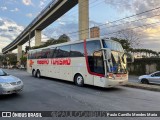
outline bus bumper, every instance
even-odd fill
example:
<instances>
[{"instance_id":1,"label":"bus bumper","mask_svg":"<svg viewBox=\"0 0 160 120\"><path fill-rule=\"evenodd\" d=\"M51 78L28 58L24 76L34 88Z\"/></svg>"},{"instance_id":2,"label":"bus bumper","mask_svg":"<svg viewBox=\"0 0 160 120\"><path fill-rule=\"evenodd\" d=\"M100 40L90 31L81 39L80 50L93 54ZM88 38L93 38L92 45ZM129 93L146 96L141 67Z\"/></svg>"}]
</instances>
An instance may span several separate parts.
<instances>
[{"instance_id":1,"label":"bus bumper","mask_svg":"<svg viewBox=\"0 0 160 120\"><path fill-rule=\"evenodd\" d=\"M107 82L106 83L104 87L109 88L121 85L124 85L128 83L128 79L122 80L114 80L110 79L112 80L109 79L105 81Z\"/></svg>"},{"instance_id":2,"label":"bus bumper","mask_svg":"<svg viewBox=\"0 0 160 120\"><path fill-rule=\"evenodd\" d=\"M101 77L101 78L96 76L95 78L94 76L94 85L97 86L107 88L115 87L116 86L123 85L127 84L128 80L128 76L121 78L112 78L110 79L105 77Z\"/></svg>"}]
</instances>

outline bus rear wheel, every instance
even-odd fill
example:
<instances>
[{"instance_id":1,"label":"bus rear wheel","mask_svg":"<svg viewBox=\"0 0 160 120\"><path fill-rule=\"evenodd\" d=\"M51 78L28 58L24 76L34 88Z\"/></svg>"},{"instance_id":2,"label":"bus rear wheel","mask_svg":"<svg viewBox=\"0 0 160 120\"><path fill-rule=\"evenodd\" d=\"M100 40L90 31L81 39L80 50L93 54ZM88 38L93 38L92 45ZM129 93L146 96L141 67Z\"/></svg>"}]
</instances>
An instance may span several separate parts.
<instances>
[{"instance_id":1,"label":"bus rear wheel","mask_svg":"<svg viewBox=\"0 0 160 120\"><path fill-rule=\"evenodd\" d=\"M78 86L82 87L84 84L84 80L82 75L78 74L74 77L75 84Z\"/></svg>"},{"instance_id":2,"label":"bus rear wheel","mask_svg":"<svg viewBox=\"0 0 160 120\"><path fill-rule=\"evenodd\" d=\"M32 76L35 77L36 77L36 71L34 70L32 70Z\"/></svg>"},{"instance_id":3,"label":"bus rear wheel","mask_svg":"<svg viewBox=\"0 0 160 120\"><path fill-rule=\"evenodd\" d=\"M41 76L41 74L39 70L37 70L36 74L37 78L40 78Z\"/></svg>"}]
</instances>

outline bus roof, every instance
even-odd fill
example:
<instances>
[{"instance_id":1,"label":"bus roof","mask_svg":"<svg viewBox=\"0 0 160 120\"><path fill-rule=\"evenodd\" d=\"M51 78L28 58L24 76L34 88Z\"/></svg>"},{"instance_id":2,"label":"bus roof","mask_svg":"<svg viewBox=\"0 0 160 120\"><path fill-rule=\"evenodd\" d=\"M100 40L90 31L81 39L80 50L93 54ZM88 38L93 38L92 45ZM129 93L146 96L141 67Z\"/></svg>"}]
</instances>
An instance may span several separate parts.
<instances>
[{"instance_id":1,"label":"bus roof","mask_svg":"<svg viewBox=\"0 0 160 120\"><path fill-rule=\"evenodd\" d=\"M38 51L39 50L52 48L60 46L74 44L84 42L84 40L78 40L76 41L71 41L63 43L51 45L46 47L36 49L28 50L31 51L36 51L34 50ZM86 39L86 41L91 41L105 39L110 40L112 39L106 38L89 38L91 39ZM115 42L116 42L116 41L115 40Z\"/></svg>"}]
</instances>

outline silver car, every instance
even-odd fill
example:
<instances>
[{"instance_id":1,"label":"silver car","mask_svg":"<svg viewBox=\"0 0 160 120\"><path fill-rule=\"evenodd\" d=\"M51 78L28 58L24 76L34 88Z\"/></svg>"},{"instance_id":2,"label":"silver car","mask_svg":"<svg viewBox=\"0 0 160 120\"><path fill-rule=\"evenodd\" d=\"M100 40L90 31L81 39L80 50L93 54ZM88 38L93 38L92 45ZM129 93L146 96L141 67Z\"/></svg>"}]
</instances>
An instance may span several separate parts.
<instances>
[{"instance_id":1,"label":"silver car","mask_svg":"<svg viewBox=\"0 0 160 120\"><path fill-rule=\"evenodd\" d=\"M142 84L156 83L160 84L160 71L158 71L153 73L152 73L148 75L143 75L139 77L139 82L144 83Z\"/></svg>"},{"instance_id":2,"label":"silver car","mask_svg":"<svg viewBox=\"0 0 160 120\"><path fill-rule=\"evenodd\" d=\"M18 78L14 76L8 74L1 69L0 70L0 94L8 94L17 93L21 91L22 91L23 87L24 86L22 81Z\"/></svg>"}]
</instances>

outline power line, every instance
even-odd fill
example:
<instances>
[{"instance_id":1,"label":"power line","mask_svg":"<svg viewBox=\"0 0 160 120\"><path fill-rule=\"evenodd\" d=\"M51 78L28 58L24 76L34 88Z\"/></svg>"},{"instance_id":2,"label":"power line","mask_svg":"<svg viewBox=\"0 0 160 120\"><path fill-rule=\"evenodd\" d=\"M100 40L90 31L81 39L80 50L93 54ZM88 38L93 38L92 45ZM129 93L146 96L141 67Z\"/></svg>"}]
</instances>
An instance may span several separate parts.
<instances>
[{"instance_id":1,"label":"power line","mask_svg":"<svg viewBox=\"0 0 160 120\"><path fill-rule=\"evenodd\" d=\"M101 36L102 38L104 36L113 34L123 32L121 31L126 31L135 29L144 27L154 25L160 23L160 21L158 22L156 22L152 23L139 26L138 26L131 28L122 29L117 31L108 33ZM90 32L86 32L84 33L80 33L79 35L85 34L85 33L89 33Z\"/></svg>"},{"instance_id":2,"label":"power line","mask_svg":"<svg viewBox=\"0 0 160 120\"><path fill-rule=\"evenodd\" d=\"M156 7L158 8L151 9L140 13L136 14L126 17L120 19L107 23L108 24L113 23L124 20L125 19L132 18L132 17L140 15L146 13L156 10L160 9L160 7ZM130 22L133 22L145 19L150 18L152 17L147 17L145 18L144 18L132 21ZM67 33L68 34L72 34L80 32L80 31L76 31L77 32ZM99 27L106 25L106 23L104 24L99 25ZM85 30L81 30L81 31L82 32L90 29L83 29ZM115 26L111 26L109 27L114 27L119 25L113 25ZM85 34L83 33L81 33L78 35ZM155 15L155 16L159 16L160 15ZM90 33L88 32L84 32L86 33ZM125 24L125 23L121 23L124 24ZM127 23L129 22L125 22ZM120 25L122 24L118 24ZM95 2L95 1L94 0L94 2ZM84 7L84 6L83 5L83 7ZM134 29L135 29L135 28L134 27ZM110 33L109 32L109 34L110 34ZM153 17L154 17L154 16L153 16Z\"/></svg>"},{"instance_id":3,"label":"power line","mask_svg":"<svg viewBox=\"0 0 160 120\"><path fill-rule=\"evenodd\" d=\"M116 27L121 25L128 24L134 22L138 22L138 21L146 19L155 17L160 16L160 14L158 15L156 15L152 16L139 19L128 22L122 23L117 25L113 25L108 27L107 28L109 28ZM101 28L101 30L103 29L107 29L105 28L107 27L102 27L104 28Z\"/></svg>"},{"instance_id":4,"label":"power line","mask_svg":"<svg viewBox=\"0 0 160 120\"><path fill-rule=\"evenodd\" d=\"M108 28L116 27L121 25L134 22L138 22L138 21L146 19L155 17L160 16L160 14L152 16L139 19L128 22L123 23L116 25L114 25L107 27ZM82 32L82 34L88 33L90 32L84 32L86 31ZM103 28L105 27L101 28L101 31L103 29L107 29L106 28L106 25L105 28ZM76 33L72 33L75 34L79 34L77 31Z\"/></svg>"},{"instance_id":5,"label":"power line","mask_svg":"<svg viewBox=\"0 0 160 120\"><path fill-rule=\"evenodd\" d=\"M156 10L160 9L160 7L158 7L156 8L145 11L144 11L140 13L139 13L126 17L120 19L107 23L108 24L114 23L120 21L130 18L140 15L146 13ZM66 34L72 34L84 31L88 30L90 29L84 29L82 30L69 33ZM106 23L104 24L98 25L98 27L100 27L106 25Z\"/></svg>"},{"instance_id":6,"label":"power line","mask_svg":"<svg viewBox=\"0 0 160 120\"><path fill-rule=\"evenodd\" d=\"M144 27L154 25L160 23L160 21L158 22L156 22L152 23L139 26L138 26L131 28L123 29L113 32L106 34L108 35L118 33L124 31L132 30L135 29ZM105 36L104 34L103 36Z\"/></svg>"}]
</instances>

